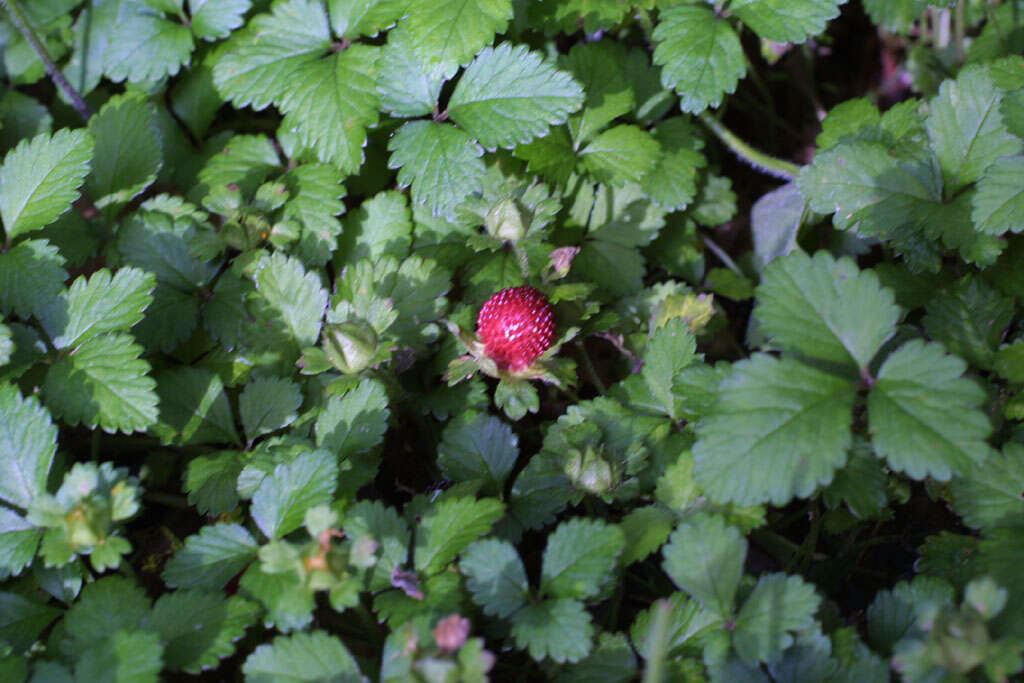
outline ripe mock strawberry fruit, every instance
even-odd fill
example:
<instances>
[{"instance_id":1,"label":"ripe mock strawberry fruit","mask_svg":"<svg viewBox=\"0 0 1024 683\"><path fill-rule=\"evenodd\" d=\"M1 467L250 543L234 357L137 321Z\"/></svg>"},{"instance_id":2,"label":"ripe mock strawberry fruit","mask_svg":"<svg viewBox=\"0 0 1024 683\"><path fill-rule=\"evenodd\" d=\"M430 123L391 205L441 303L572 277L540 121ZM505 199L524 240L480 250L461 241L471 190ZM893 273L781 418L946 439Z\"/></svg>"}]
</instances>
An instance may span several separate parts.
<instances>
[{"instance_id":1,"label":"ripe mock strawberry fruit","mask_svg":"<svg viewBox=\"0 0 1024 683\"><path fill-rule=\"evenodd\" d=\"M554 339L555 323L552 308L542 293L529 286L520 286L499 291L488 299L480 310L477 321L477 333L485 347L485 353L503 370L518 371L528 366L551 346Z\"/></svg>"}]
</instances>

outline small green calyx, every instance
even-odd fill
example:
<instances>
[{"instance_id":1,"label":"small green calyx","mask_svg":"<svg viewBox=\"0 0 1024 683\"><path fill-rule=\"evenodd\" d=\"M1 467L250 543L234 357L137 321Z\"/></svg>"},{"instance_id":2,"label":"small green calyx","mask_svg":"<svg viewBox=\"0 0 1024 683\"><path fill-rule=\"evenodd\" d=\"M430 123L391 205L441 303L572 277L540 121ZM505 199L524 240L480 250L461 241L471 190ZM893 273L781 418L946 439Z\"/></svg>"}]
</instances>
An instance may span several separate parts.
<instances>
[{"instance_id":1,"label":"small green calyx","mask_svg":"<svg viewBox=\"0 0 1024 683\"><path fill-rule=\"evenodd\" d=\"M345 322L328 326L324 333L323 349L329 361L340 371L345 374L356 374L368 368L373 362L377 354L378 346L378 338L373 329L368 326L352 322Z\"/></svg>"},{"instance_id":2,"label":"small green calyx","mask_svg":"<svg viewBox=\"0 0 1024 683\"><path fill-rule=\"evenodd\" d=\"M575 487L588 493L596 495L601 495L606 493L616 486L619 478L614 471L611 464L603 457L600 448L588 445L582 449L573 448L569 451L565 464L565 472Z\"/></svg>"}]
</instances>

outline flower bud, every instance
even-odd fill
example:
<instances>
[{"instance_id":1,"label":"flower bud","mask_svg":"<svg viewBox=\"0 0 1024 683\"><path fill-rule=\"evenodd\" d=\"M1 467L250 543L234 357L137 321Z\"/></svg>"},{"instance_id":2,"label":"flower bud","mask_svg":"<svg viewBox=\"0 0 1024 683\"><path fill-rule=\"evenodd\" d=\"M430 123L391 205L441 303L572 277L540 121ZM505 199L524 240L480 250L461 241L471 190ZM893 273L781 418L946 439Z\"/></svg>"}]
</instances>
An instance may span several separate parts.
<instances>
[{"instance_id":1,"label":"flower bud","mask_svg":"<svg viewBox=\"0 0 1024 683\"><path fill-rule=\"evenodd\" d=\"M594 447L588 445L582 451L574 448L569 451L564 471L575 487L592 494L599 495L606 493L618 483L617 478L611 466Z\"/></svg>"},{"instance_id":2,"label":"flower bud","mask_svg":"<svg viewBox=\"0 0 1024 683\"><path fill-rule=\"evenodd\" d=\"M517 242L525 235L526 231L522 215L514 199L509 196L498 201L490 210L485 219L485 224L488 234L504 241L513 243Z\"/></svg>"},{"instance_id":3,"label":"flower bud","mask_svg":"<svg viewBox=\"0 0 1024 683\"><path fill-rule=\"evenodd\" d=\"M370 366L376 357L378 340L376 333L370 326L352 322L344 322L328 326L324 333L323 349L331 363L341 372L347 374L356 374Z\"/></svg>"}]
</instances>

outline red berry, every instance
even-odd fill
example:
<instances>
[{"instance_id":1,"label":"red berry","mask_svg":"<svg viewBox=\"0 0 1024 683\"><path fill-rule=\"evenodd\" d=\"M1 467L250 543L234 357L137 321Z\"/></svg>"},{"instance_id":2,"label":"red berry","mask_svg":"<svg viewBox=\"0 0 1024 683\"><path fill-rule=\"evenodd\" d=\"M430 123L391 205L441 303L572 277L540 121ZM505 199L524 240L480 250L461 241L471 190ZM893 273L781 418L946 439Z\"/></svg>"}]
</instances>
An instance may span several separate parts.
<instances>
[{"instance_id":1,"label":"red berry","mask_svg":"<svg viewBox=\"0 0 1024 683\"><path fill-rule=\"evenodd\" d=\"M477 333L485 347L485 353L503 370L519 371L528 366L551 346L554 339L555 323L552 308L543 294L528 285L499 291L486 301L479 313L477 321Z\"/></svg>"}]
</instances>

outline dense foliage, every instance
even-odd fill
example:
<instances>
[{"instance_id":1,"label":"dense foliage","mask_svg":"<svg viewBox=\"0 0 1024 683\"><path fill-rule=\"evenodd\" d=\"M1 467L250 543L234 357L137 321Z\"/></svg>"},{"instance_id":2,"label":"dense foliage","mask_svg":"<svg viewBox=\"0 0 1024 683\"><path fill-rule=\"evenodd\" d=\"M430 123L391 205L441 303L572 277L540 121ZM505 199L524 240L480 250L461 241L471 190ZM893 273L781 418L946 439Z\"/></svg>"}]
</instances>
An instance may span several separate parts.
<instances>
[{"instance_id":1,"label":"dense foliage","mask_svg":"<svg viewBox=\"0 0 1024 683\"><path fill-rule=\"evenodd\" d=\"M1021 671L1024 646L1024 316L1024 1L967 0L3 0L0 207L0 681L486 681L1003 681ZM553 346L527 367L498 367L473 329L481 304L499 289L532 286L550 300L557 324ZM48 60L68 78L48 78Z\"/></svg>"}]
</instances>

